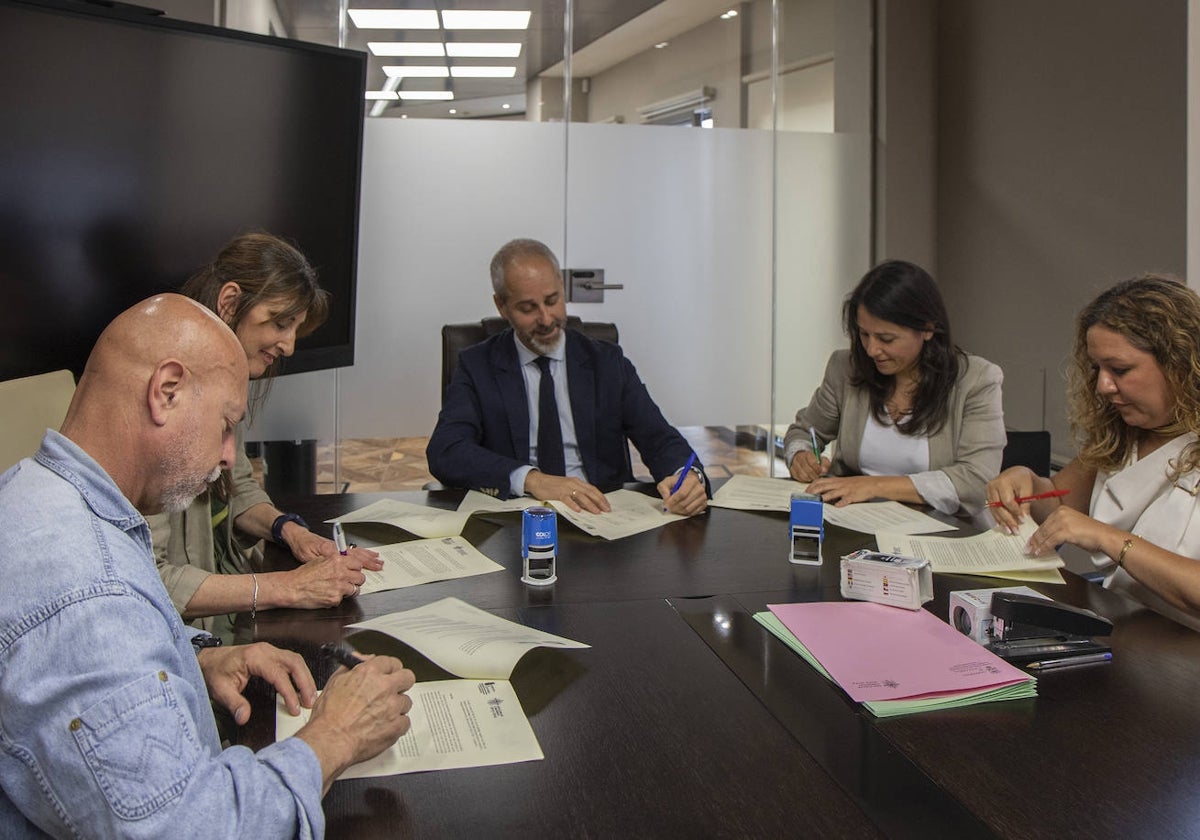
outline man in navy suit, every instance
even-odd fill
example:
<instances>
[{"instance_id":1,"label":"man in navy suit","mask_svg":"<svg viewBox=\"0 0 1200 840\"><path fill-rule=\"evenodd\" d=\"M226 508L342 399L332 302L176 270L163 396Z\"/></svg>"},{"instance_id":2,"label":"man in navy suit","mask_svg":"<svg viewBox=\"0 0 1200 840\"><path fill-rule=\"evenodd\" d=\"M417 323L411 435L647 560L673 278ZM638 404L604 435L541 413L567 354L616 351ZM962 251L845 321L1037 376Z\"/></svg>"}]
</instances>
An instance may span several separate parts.
<instances>
[{"instance_id":1,"label":"man in navy suit","mask_svg":"<svg viewBox=\"0 0 1200 840\"><path fill-rule=\"evenodd\" d=\"M666 421L628 359L616 344L595 340L566 327L566 305L562 274L553 252L536 240L516 239L504 245L490 264L495 306L510 328L462 352L426 452L431 473L447 486L468 487L503 499L524 495L567 503L572 509L601 513L611 509L603 494L633 480L628 445L631 440L652 473L668 510L687 516L707 508L707 483L700 462L690 460L691 447L677 430ZM678 491L671 494L681 472L687 470Z\"/></svg>"}]
</instances>

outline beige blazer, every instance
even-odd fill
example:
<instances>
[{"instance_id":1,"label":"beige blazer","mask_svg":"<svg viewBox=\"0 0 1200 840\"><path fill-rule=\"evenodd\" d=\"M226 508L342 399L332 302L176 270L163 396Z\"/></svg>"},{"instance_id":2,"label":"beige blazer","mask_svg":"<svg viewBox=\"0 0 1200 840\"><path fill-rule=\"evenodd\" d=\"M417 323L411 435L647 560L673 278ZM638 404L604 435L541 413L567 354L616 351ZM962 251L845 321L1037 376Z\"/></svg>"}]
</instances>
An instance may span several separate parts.
<instances>
[{"instance_id":1,"label":"beige blazer","mask_svg":"<svg viewBox=\"0 0 1200 840\"><path fill-rule=\"evenodd\" d=\"M981 510L985 502L985 484L999 473L1006 436L1003 419L1002 400L1003 373L999 367L978 356L968 355L950 395L947 423L929 438L930 471L942 471L950 480L958 495L962 512L973 515ZM814 394L808 406L798 411L785 436L785 451L808 448L809 428L815 429L821 447L836 439L838 445L830 468L833 475L861 475L859 455L870 407L867 389L850 385L850 353L848 349L833 352L828 362L823 381ZM920 482L914 480L920 493Z\"/></svg>"}]
</instances>

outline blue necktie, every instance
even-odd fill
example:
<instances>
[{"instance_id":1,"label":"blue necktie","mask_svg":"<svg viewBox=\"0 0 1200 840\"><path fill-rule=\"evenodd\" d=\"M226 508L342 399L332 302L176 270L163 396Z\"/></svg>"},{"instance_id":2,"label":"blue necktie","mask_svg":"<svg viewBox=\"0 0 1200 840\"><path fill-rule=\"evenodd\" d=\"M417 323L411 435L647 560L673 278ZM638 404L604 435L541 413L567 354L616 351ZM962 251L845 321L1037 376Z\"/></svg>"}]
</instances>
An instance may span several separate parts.
<instances>
[{"instance_id":1,"label":"blue necktie","mask_svg":"<svg viewBox=\"0 0 1200 840\"><path fill-rule=\"evenodd\" d=\"M539 391L539 409L537 452L538 469L542 472L551 475L565 476L566 471L562 437L553 377L550 370L550 358L545 356L538 356L535 361L541 371Z\"/></svg>"}]
</instances>

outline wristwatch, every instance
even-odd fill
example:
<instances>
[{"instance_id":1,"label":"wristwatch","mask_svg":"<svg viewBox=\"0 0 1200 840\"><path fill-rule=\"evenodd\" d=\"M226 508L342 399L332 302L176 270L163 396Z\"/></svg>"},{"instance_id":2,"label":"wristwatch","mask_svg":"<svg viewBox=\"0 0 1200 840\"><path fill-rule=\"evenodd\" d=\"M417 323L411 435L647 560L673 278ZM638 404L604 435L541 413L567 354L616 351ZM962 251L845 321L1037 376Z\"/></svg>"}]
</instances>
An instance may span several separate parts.
<instances>
[{"instance_id":1,"label":"wristwatch","mask_svg":"<svg viewBox=\"0 0 1200 840\"><path fill-rule=\"evenodd\" d=\"M223 644L221 638L207 633L203 633L190 638L191 644L198 655L204 648L217 647Z\"/></svg>"},{"instance_id":2,"label":"wristwatch","mask_svg":"<svg viewBox=\"0 0 1200 840\"><path fill-rule=\"evenodd\" d=\"M294 513L284 513L275 519L271 527L271 532L272 538L275 543L285 547L289 547L283 538L282 533L283 527L289 522L293 522L308 530L309 527L306 521L300 516Z\"/></svg>"}]
</instances>

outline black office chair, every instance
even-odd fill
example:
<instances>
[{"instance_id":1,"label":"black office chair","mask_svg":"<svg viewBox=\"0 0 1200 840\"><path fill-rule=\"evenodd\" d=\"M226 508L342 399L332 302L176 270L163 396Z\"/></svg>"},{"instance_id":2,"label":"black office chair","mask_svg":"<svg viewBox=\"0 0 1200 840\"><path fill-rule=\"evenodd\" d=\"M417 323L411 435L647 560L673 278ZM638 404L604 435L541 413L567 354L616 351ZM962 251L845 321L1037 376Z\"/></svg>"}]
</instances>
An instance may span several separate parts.
<instances>
[{"instance_id":1,"label":"black office chair","mask_svg":"<svg viewBox=\"0 0 1200 840\"><path fill-rule=\"evenodd\" d=\"M1051 437L1049 431L1021 431L1007 430L1007 442L1003 452L1001 470L1014 466L1027 466L1041 477L1049 477L1051 468Z\"/></svg>"},{"instance_id":2,"label":"black office chair","mask_svg":"<svg viewBox=\"0 0 1200 840\"><path fill-rule=\"evenodd\" d=\"M447 389L457 364L458 355L462 350L504 330L508 326L506 321L499 317L488 317L476 322L443 325L442 331L442 386L441 390L443 404ZM619 333L615 324L604 322L585 322L576 316L567 316L567 328L580 331L592 338L618 343Z\"/></svg>"}]
</instances>

